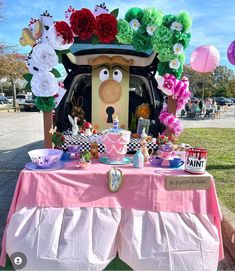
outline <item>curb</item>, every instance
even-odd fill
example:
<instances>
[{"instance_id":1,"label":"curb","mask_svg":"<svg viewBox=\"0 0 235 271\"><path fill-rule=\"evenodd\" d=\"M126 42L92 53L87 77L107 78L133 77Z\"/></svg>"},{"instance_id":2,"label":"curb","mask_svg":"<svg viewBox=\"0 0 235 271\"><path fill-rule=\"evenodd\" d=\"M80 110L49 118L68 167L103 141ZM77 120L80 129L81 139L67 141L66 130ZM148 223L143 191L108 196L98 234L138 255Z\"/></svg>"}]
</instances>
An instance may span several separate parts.
<instances>
[{"instance_id":1,"label":"curb","mask_svg":"<svg viewBox=\"0 0 235 271\"><path fill-rule=\"evenodd\" d=\"M223 219L221 223L221 227L222 231L223 242L225 246L228 250L232 257L235 259L235 214L233 213L228 209L225 206L221 205L221 209L223 217Z\"/></svg>"}]
</instances>

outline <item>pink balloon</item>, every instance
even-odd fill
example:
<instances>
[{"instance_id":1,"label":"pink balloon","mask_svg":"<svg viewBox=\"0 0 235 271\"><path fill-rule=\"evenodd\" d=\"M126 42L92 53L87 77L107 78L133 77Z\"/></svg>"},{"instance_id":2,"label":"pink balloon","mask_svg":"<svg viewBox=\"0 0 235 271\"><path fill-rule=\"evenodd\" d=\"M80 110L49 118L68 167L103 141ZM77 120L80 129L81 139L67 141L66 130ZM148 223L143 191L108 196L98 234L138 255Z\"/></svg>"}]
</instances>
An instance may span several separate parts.
<instances>
[{"instance_id":1,"label":"pink balloon","mask_svg":"<svg viewBox=\"0 0 235 271\"><path fill-rule=\"evenodd\" d=\"M229 46L227 52L227 57L231 64L235 65L235 41L233 41Z\"/></svg>"},{"instance_id":2,"label":"pink balloon","mask_svg":"<svg viewBox=\"0 0 235 271\"><path fill-rule=\"evenodd\" d=\"M192 69L198 72L205 73L213 71L218 65L220 60L220 55L218 50L212 45L203 45L205 46L201 46L195 49L191 55L190 60L190 64Z\"/></svg>"}]
</instances>

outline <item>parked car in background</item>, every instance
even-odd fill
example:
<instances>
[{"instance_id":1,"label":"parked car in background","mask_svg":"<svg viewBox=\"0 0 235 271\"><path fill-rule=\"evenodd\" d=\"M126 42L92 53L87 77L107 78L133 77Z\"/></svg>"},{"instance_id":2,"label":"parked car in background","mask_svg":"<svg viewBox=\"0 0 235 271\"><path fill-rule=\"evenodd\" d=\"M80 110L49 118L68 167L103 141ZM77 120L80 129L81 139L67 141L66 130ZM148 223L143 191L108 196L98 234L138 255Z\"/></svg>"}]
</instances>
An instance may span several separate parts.
<instances>
[{"instance_id":1,"label":"parked car in background","mask_svg":"<svg viewBox=\"0 0 235 271\"><path fill-rule=\"evenodd\" d=\"M27 99L23 105L23 110L27 112L34 111L32 112L39 111L36 106L35 101L35 99Z\"/></svg>"},{"instance_id":2,"label":"parked car in background","mask_svg":"<svg viewBox=\"0 0 235 271\"><path fill-rule=\"evenodd\" d=\"M233 106L235 103L235 98L228 98L233 102Z\"/></svg>"},{"instance_id":3,"label":"parked car in background","mask_svg":"<svg viewBox=\"0 0 235 271\"><path fill-rule=\"evenodd\" d=\"M12 103L9 102L7 98L7 97L0 95L0 110L8 110L12 109L13 105L12 107Z\"/></svg>"},{"instance_id":4,"label":"parked car in background","mask_svg":"<svg viewBox=\"0 0 235 271\"><path fill-rule=\"evenodd\" d=\"M221 106L227 105L230 106L233 104L233 101L227 98L221 97L220 97L216 99L217 104Z\"/></svg>"},{"instance_id":5,"label":"parked car in background","mask_svg":"<svg viewBox=\"0 0 235 271\"><path fill-rule=\"evenodd\" d=\"M13 103L13 96L8 96L6 97L9 102L12 103Z\"/></svg>"},{"instance_id":6,"label":"parked car in background","mask_svg":"<svg viewBox=\"0 0 235 271\"><path fill-rule=\"evenodd\" d=\"M16 97L16 104L18 104L20 108L20 109L24 109L24 106L25 102L28 98L29 97L25 94L17 94Z\"/></svg>"}]
</instances>

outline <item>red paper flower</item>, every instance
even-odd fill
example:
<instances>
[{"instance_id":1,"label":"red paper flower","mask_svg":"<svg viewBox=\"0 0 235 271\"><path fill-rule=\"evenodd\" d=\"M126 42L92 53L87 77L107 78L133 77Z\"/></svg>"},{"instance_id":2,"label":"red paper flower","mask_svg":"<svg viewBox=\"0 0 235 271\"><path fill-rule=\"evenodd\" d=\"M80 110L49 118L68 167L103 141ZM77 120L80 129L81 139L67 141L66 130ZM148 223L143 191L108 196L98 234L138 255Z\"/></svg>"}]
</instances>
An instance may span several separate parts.
<instances>
[{"instance_id":1,"label":"red paper flower","mask_svg":"<svg viewBox=\"0 0 235 271\"><path fill-rule=\"evenodd\" d=\"M96 23L95 18L90 10L83 8L82 10L76 11L72 14L70 18L70 22L73 33L83 40L85 40L91 37L94 32L96 27Z\"/></svg>"},{"instance_id":2,"label":"red paper flower","mask_svg":"<svg viewBox=\"0 0 235 271\"><path fill-rule=\"evenodd\" d=\"M97 28L96 29L96 33L100 41L100 42L107 43L108 43L114 40L118 31L117 28L117 21L115 17L113 15L109 14L102 14L96 17Z\"/></svg>"},{"instance_id":3,"label":"red paper flower","mask_svg":"<svg viewBox=\"0 0 235 271\"><path fill-rule=\"evenodd\" d=\"M55 23L55 27L57 35L57 36L61 36L63 39L64 44L68 44L73 43L73 34L71 29L69 25L64 21L59 21Z\"/></svg>"}]
</instances>

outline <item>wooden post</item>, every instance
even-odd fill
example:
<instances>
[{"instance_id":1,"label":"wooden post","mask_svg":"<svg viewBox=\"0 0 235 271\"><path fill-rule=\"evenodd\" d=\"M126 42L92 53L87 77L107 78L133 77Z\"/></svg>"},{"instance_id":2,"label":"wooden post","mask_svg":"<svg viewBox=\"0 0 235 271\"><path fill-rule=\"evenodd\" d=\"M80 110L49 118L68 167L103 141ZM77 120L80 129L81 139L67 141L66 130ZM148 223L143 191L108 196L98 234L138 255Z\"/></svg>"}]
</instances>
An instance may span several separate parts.
<instances>
[{"instance_id":1,"label":"wooden post","mask_svg":"<svg viewBox=\"0 0 235 271\"><path fill-rule=\"evenodd\" d=\"M168 107L168 112L174 115L176 115L177 101L178 100L175 100L171 97L173 96L168 96L168 101L167 99ZM174 135L172 131L173 130L170 130L167 126L166 135L172 137Z\"/></svg>"},{"instance_id":2,"label":"wooden post","mask_svg":"<svg viewBox=\"0 0 235 271\"><path fill-rule=\"evenodd\" d=\"M50 112L43 112L44 129L44 147L47 148L52 148L52 135L53 134L49 133L49 131L53 126L53 122L52 111L48 111Z\"/></svg>"}]
</instances>

